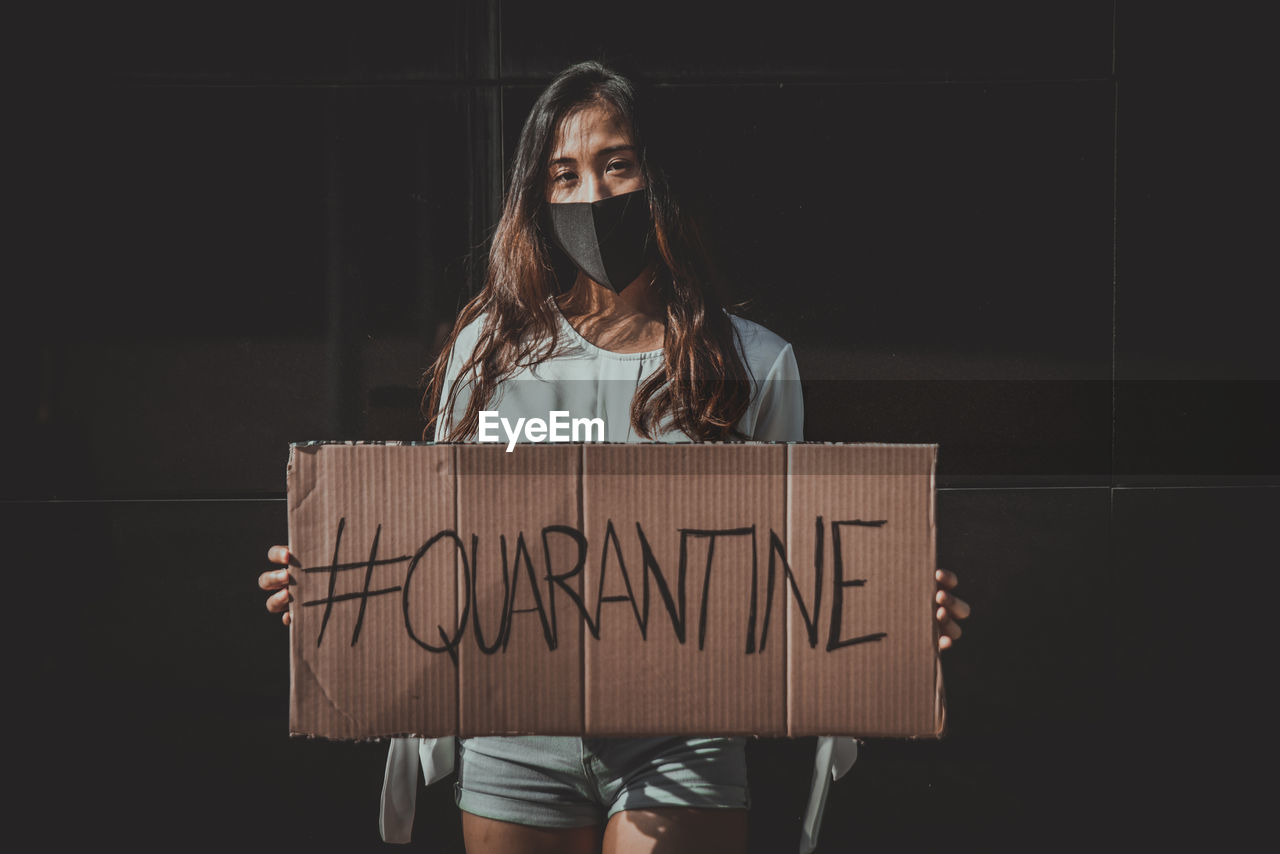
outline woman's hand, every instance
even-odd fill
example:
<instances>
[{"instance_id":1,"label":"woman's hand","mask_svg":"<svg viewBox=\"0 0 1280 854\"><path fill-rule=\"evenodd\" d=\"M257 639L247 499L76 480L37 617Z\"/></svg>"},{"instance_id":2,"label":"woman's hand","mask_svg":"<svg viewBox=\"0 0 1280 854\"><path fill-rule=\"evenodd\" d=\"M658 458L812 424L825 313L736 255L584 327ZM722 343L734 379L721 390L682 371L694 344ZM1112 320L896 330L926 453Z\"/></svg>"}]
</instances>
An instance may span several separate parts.
<instances>
[{"instance_id":1,"label":"woman's hand","mask_svg":"<svg viewBox=\"0 0 1280 854\"><path fill-rule=\"evenodd\" d=\"M259 585L263 590L276 591L266 599L266 609L273 613L282 613L282 621L284 625L290 625L289 603L292 597L288 587L292 582L288 568L266 571L259 576ZM268 552L268 559L272 562L288 567L292 558L287 546L277 545L271 547Z\"/></svg>"},{"instance_id":2,"label":"woman's hand","mask_svg":"<svg viewBox=\"0 0 1280 854\"><path fill-rule=\"evenodd\" d=\"M938 585L935 600L939 606L934 615L941 625L942 633L938 639L939 650L949 649L961 636L962 632L956 621L967 618L970 614L970 607L965 601L957 597L951 592L958 584L958 578L955 573L941 569L937 569L935 575Z\"/></svg>"}]
</instances>

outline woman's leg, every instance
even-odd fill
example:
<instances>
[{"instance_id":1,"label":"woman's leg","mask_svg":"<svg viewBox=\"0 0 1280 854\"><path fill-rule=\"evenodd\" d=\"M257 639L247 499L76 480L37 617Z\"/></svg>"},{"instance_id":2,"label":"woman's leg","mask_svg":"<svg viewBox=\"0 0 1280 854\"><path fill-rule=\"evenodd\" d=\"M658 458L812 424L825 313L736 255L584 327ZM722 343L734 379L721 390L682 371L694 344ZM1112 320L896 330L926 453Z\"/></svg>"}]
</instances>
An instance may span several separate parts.
<instances>
[{"instance_id":1,"label":"woman's leg","mask_svg":"<svg viewBox=\"0 0 1280 854\"><path fill-rule=\"evenodd\" d=\"M562 828L545 828L513 823L486 818L463 811L462 816L463 835L467 854L595 854L599 851L600 831L598 826Z\"/></svg>"},{"instance_id":2,"label":"woman's leg","mask_svg":"<svg viewBox=\"0 0 1280 854\"><path fill-rule=\"evenodd\" d=\"M723 854L745 854L747 847L748 814L746 809L731 809L665 807L645 809L630 809L615 813L606 826L602 854Z\"/></svg>"}]
</instances>

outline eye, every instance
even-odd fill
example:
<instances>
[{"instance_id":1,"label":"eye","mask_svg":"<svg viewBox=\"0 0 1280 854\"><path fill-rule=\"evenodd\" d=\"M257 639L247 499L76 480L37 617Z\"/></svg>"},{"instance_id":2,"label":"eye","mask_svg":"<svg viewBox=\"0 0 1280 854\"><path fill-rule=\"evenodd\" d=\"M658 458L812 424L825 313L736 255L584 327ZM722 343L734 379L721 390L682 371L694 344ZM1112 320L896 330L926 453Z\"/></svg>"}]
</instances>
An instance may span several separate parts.
<instances>
[{"instance_id":1,"label":"eye","mask_svg":"<svg viewBox=\"0 0 1280 854\"><path fill-rule=\"evenodd\" d=\"M576 178L576 174L571 171L566 170L555 175L552 179L553 183L567 183Z\"/></svg>"},{"instance_id":2,"label":"eye","mask_svg":"<svg viewBox=\"0 0 1280 854\"><path fill-rule=\"evenodd\" d=\"M608 167L611 170L619 171L629 169L632 165L631 161L623 160L615 160L610 163Z\"/></svg>"}]
</instances>

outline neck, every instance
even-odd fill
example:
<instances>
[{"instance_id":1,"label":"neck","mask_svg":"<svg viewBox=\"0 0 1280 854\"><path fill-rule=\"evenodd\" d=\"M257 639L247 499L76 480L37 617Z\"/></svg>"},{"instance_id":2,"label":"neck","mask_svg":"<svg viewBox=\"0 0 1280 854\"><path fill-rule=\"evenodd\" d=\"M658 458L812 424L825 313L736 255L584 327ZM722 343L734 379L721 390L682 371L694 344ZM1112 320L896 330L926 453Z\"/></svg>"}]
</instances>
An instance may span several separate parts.
<instances>
[{"instance_id":1,"label":"neck","mask_svg":"<svg viewBox=\"0 0 1280 854\"><path fill-rule=\"evenodd\" d=\"M557 303L567 317L588 317L601 323L665 322L665 308L657 294L658 267L655 261L649 265L627 286L618 292L597 283L579 271L572 287L568 292L557 297Z\"/></svg>"},{"instance_id":2,"label":"neck","mask_svg":"<svg viewBox=\"0 0 1280 854\"><path fill-rule=\"evenodd\" d=\"M640 352L662 348L665 335L666 310L658 295L657 280L661 273L655 261L618 294L579 272L573 288L556 298L561 311L580 333L596 346L617 352Z\"/></svg>"}]
</instances>

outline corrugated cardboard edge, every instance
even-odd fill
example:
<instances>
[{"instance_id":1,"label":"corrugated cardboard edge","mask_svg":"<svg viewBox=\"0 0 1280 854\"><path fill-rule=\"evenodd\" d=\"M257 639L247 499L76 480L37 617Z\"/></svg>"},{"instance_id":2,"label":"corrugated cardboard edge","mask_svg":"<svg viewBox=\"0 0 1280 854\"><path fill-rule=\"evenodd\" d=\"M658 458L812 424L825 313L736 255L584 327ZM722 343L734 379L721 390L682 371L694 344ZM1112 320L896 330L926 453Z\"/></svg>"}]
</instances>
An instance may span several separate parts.
<instances>
[{"instance_id":1,"label":"corrugated cardboard edge","mask_svg":"<svg viewBox=\"0 0 1280 854\"><path fill-rule=\"evenodd\" d=\"M289 712L290 732L291 736L301 735L292 729L294 699L296 695L296 673L297 669L292 662L294 643L294 632L293 621L295 604L291 598L289 605L290 623L288 629L288 646L290 658L289 679L289 698L290 708ZM286 502L287 546L292 552L293 542L293 515L289 510L288 496L292 493L295 474L295 458L298 448L297 444L290 444L286 473Z\"/></svg>"},{"instance_id":2,"label":"corrugated cardboard edge","mask_svg":"<svg viewBox=\"0 0 1280 854\"><path fill-rule=\"evenodd\" d=\"M941 635L941 626L935 619L934 624L934 644L935 696L934 728L933 738L940 739L947 734L947 707L942 668L941 651L938 647L938 641ZM936 512L937 494L936 477L938 457L938 445L933 444L933 459L930 469L929 532L935 567L937 563L937 531Z\"/></svg>"},{"instance_id":3,"label":"corrugated cardboard edge","mask_svg":"<svg viewBox=\"0 0 1280 854\"><path fill-rule=\"evenodd\" d=\"M459 495L460 491L459 462L459 453L457 444L449 443L446 450L452 485L453 531L460 531ZM448 733L437 736L423 734L416 736L421 738L442 737L449 737L460 733L463 713L462 678L462 669L459 661L453 668L455 733ZM460 600L464 583L470 591L471 583L465 579L466 568L455 556L455 589ZM460 612L462 605L460 601L456 601L456 607Z\"/></svg>"},{"instance_id":4,"label":"corrugated cardboard edge","mask_svg":"<svg viewBox=\"0 0 1280 854\"><path fill-rule=\"evenodd\" d=\"M292 443L289 448L286 478L287 545L291 555L294 547L294 522L295 516L294 507L301 504L305 497L291 504L287 497L293 494L297 475L297 456L298 452L315 453L319 446L300 443ZM298 693L297 678L302 668L298 666L294 635L296 601L291 597L289 605L290 620L288 642L291 662L289 679L290 721L290 736L314 738L312 734L297 731L292 728L293 720L293 709Z\"/></svg>"},{"instance_id":5,"label":"corrugated cardboard edge","mask_svg":"<svg viewBox=\"0 0 1280 854\"><path fill-rule=\"evenodd\" d=\"M792 610L790 602L791 592L784 578L782 584L781 624L784 652L782 703L783 730L781 737L792 738L790 706L791 698L790 658L789 649L791 642L791 614ZM792 452L788 446L782 453L782 475L784 479L783 500L783 518L782 525L784 541L790 545L792 535L790 510L793 505Z\"/></svg>"},{"instance_id":6,"label":"corrugated cardboard edge","mask_svg":"<svg viewBox=\"0 0 1280 854\"><path fill-rule=\"evenodd\" d=\"M588 716L587 701L588 697L587 678L587 632L585 622L581 618L578 622L579 664L579 718L585 731ZM576 507L579 530L585 530L584 483L584 477L587 465L586 445L582 444L578 449L577 486ZM578 575L579 594L586 596L585 572Z\"/></svg>"},{"instance_id":7,"label":"corrugated cardboard edge","mask_svg":"<svg viewBox=\"0 0 1280 854\"><path fill-rule=\"evenodd\" d=\"M293 709L297 699L299 674L303 674L314 683L320 696L328 698L328 694L305 659L296 652L293 635L296 618L296 600L291 598L289 606L290 619L289 630L290 667L289 686L290 710L290 737L343 741L360 740L343 737L332 737L294 730ZM290 443L286 475L286 496L294 494L296 481L300 477L298 453L317 454L323 446L334 443L314 442ZM295 518L297 511L306 501L316 486L313 482L312 488L291 503L286 499L287 529L287 544L291 555L294 549Z\"/></svg>"}]
</instances>

